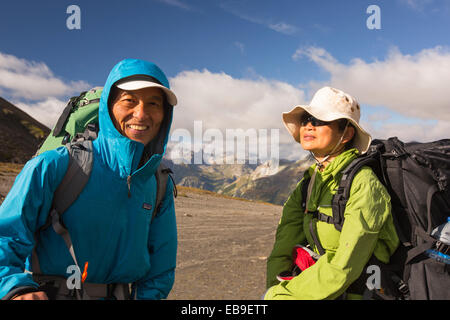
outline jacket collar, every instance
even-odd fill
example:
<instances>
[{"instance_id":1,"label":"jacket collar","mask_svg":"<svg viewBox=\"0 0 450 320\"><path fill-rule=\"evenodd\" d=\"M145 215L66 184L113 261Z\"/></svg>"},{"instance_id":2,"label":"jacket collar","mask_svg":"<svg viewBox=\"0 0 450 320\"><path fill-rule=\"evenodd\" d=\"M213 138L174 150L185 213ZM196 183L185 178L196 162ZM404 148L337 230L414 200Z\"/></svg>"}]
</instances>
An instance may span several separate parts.
<instances>
[{"instance_id":1,"label":"jacket collar","mask_svg":"<svg viewBox=\"0 0 450 320\"><path fill-rule=\"evenodd\" d=\"M332 177L336 179L340 177L340 173L356 158L358 157L359 153L357 149L353 148L341 153L328 164L322 172L318 171L317 174L321 176L321 180L325 182L328 178ZM310 177L316 168L317 164L313 164L308 171L308 176Z\"/></svg>"}]
</instances>

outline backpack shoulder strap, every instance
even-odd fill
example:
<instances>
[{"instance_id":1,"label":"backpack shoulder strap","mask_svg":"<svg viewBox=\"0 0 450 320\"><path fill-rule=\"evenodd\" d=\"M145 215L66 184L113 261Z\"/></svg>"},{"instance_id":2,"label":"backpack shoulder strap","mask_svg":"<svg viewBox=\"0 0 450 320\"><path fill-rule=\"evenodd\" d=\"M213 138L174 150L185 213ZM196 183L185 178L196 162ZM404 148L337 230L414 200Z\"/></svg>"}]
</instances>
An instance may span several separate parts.
<instances>
[{"instance_id":1,"label":"backpack shoulder strap","mask_svg":"<svg viewBox=\"0 0 450 320\"><path fill-rule=\"evenodd\" d=\"M53 208L57 210L61 214L67 210L77 198L88 182L92 169L93 161L92 141L87 140L80 143L69 144L67 147L70 155L69 165L66 174L54 194L53 204Z\"/></svg>"},{"instance_id":2,"label":"backpack shoulder strap","mask_svg":"<svg viewBox=\"0 0 450 320\"><path fill-rule=\"evenodd\" d=\"M301 189L301 193L302 199L301 206L304 213L306 211L307 199L308 187L311 181L311 177L306 177L302 182ZM320 256L321 255L325 254L325 251L322 246L313 227L313 222L311 218L309 225L309 228L310 234L316 247L319 252ZM312 217L317 219L321 219L321 217L326 215L318 215L320 214L317 210L313 212L309 212L307 213L312 214Z\"/></svg>"},{"instance_id":3,"label":"backpack shoulder strap","mask_svg":"<svg viewBox=\"0 0 450 320\"><path fill-rule=\"evenodd\" d=\"M89 179L92 169L93 162L92 141L83 141L82 143L68 144L66 145L69 155L69 164L66 173L61 182L55 191L53 196L53 200L51 210L55 209L59 215L63 214L77 198L78 196L84 188ZM39 232L44 230L51 225L51 218L49 217L44 225L39 230Z\"/></svg>"},{"instance_id":4,"label":"backpack shoulder strap","mask_svg":"<svg viewBox=\"0 0 450 320\"><path fill-rule=\"evenodd\" d=\"M302 181L301 190L302 201L301 206L304 212L306 208L307 191L310 180L309 176L308 178L306 178Z\"/></svg>"},{"instance_id":5,"label":"backpack shoulder strap","mask_svg":"<svg viewBox=\"0 0 450 320\"><path fill-rule=\"evenodd\" d=\"M311 180L311 179L309 176L302 181L301 190L301 194L302 198L301 205L302 210L305 212L307 203L306 204L307 200L308 187ZM316 210L317 211L309 211L307 212L313 216L313 217L321 221L329 223L332 223L330 217Z\"/></svg>"},{"instance_id":6,"label":"backpack shoulder strap","mask_svg":"<svg viewBox=\"0 0 450 320\"><path fill-rule=\"evenodd\" d=\"M378 166L378 162L375 157L367 155L367 156L358 157L354 160L343 170L341 179L337 191L333 197L332 202L332 212L333 218L332 222L337 230L341 232L344 221L344 214L347 203L349 199L351 186L353 180L355 176L363 166L369 166L375 168Z\"/></svg>"},{"instance_id":7,"label":"backpack shoulder strap","mask_svg":"<svg viewBox=\"0 0 450 320\"><path fill-rule=\"evenodd\" d=\"M66 145L69 153L69 164L66 173L61 182L55 191L53 196L53 200L49 215L45 224L35 233L36 243L38 238L38 234L50 226L54 228L55 232L62 236L76 264L77 264L70 236L62 221L62 214L72 205L84 188L89 179L92 169L93 162L92 141L83 141L82 143L78 143ZM33 272L41 273L39 262L35 251L35 247L32 254L33 264Z\"/></svg>"},{"instance_id":8,"label":"backpack shoulder strap","mask_svg":"<svg viewBox=\"0 0 450 320\"><path fill-rule=\"evenodd\" d=\"M159 212L161 208L164 197L166 192L168 179L170 177L173 183L174 189L174 197L177 197L177 192L176 185L173 178L173 171L161 163L157 169L155 174L157 185L157 189L155 207L152 214L152 221Z\"/></svg>"}]
</instances>

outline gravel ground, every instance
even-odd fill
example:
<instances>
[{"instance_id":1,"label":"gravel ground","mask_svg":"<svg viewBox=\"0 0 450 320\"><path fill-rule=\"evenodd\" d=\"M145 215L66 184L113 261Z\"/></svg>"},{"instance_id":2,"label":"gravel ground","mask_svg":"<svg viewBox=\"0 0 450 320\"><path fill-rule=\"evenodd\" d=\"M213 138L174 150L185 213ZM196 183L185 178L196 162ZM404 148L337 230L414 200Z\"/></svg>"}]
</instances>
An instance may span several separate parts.
<instances>
[{"instance_id":1,"label":"gravel ground","mask_svg":"<svg viewBox=\"0 0 450 320\"><path fill-rule=\"evenodd\" d=\"M175 201L177 217L179 245L178 249L177 268L174 287L168 299L244 300L251 299L260 299L265 291L266 260L272 248L277 224L281 214L282 207L269 204L231 199L202 193L187 191L184 187Z\"/></svg>"}]
</instances>

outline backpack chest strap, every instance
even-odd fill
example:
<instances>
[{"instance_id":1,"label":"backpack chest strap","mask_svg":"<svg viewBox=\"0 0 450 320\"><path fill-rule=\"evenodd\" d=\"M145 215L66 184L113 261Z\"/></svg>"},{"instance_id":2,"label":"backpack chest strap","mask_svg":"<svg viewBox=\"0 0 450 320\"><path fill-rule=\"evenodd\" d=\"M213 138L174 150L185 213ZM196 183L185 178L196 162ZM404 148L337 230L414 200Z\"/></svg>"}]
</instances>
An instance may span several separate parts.
<instances>
[{"instance_id":1,"label":"backpack chest strap","mask_svg":"<svg viewBox=\"0 0 450 320\"><path fill-rule=\"evenodd\" d=\"M309 212L307 213L312 214L312 218L314 218L318 220L319 221L324 222L330 224L334 224L333 219L333 217L320 212L321 211L312 211L314 212Z\"/></svg>"}]
</instances>

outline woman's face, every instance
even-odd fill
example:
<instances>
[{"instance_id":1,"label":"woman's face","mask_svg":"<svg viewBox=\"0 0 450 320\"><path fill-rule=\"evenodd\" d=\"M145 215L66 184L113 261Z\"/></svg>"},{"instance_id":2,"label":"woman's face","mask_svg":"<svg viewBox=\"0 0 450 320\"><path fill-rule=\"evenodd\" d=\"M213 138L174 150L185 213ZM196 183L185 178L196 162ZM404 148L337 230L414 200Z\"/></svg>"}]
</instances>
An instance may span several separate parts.
<instances>
[{"instance_id":1,"label":"woman's face","mask_svg":"<svg viewBox=\"0 0 450 320\"><path fill-rule=\"evenodd\" d=\"M324 157L330 154L336 146L335 151L343 148L340 146L336 147L344 132L339 127L338 121L327 122L325 125L318 125L314 126L312 121L303 121L303 123L300 127L300 142L303 149L313 152L316 157ZM354 131L353 127L348 127L340 144L343 145L353 137Z\"/></svg>"}]
</instances>

